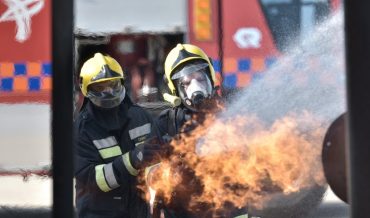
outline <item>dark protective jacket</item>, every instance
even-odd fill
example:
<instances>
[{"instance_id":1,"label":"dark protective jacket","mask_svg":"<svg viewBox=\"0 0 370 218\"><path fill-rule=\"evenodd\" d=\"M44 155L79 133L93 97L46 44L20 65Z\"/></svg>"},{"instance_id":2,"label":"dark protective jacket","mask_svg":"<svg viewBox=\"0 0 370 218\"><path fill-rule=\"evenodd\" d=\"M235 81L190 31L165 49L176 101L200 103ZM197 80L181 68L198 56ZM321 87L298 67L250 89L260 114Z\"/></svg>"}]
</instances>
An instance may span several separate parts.
<instances>
[{"instance_id":1,"label":"dark protective jacket","mask_svg":"<svg viewBox=\"0 0 370 218\"><path fill-rule=\"evenodd\" d=\"M139 172L134 169L130 164L127 152L133 149L135 145L155 135L155 128L149 115L140 107L132 104L127 95L125 99L118 107L111 109L100 109L93 105L89 100L81 111L75 122L75 138L76 140L75 151L76 202L79 218L116 218L120 217L135 218L148 217L149 213L147 204L141 197L141 193L137 188L137 176Z\"/></svg>"},{"instance_id":2,"label":"dark protective jacket","mask_svg":"<svg viewBox=\"0 0 370 218\"><path fill-rule=\"evenodd\" d=\"M180 133L183 129L183 127L186 122L187 121L191 119L191 115L192 115L191 111L185 108L180 106L181 107L176 107L170 108L163 110L155 120L158 126L159 133L163 136L168 135L172 137Z\"/></svg>"},{"instance_id":3,"label":"dark protective jacket","mask_svg":"<svg viewBox=\"0 0 370 218\"><path fill-rule=\"evenodd\" d=\"M195 112L187 108L182 104L176 107L172 107L168 104L167 109L163 109L159 114L157 111L155 115L156 119L156 123L162 136L164 135L168 135L172 137L180 133L185 132L189 132L196 128L200 124L204 122L208 113L217 113L221 111L221 108L217 105L222 105L224 100L220 96L216 95L211 99L206 101L202 106L204 112ZM144 106L149 113L152 110ZM196 119L195 119L194 115L196 115Z\"/></svg>"}]
</instances>

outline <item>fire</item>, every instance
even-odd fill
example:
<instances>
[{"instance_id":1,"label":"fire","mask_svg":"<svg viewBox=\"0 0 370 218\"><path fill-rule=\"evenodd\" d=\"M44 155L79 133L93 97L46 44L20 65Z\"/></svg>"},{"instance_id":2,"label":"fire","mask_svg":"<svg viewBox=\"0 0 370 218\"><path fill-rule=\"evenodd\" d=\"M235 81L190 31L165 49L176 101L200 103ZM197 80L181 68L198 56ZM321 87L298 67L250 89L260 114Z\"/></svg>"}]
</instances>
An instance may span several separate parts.
<instances>
[{"instance_id":1,"label":"fire","mask_svg":"<svg viewBox=\"0 0 370 218\"><path fill-rule=\"evenodd\" d=\"M152 215L153 213L153 208L155 203L156 191L156 190L151 187L147 188L149 189L149 193L150 201L149 199L150 207L150 211Z\"/></svg>"},{"instance_id":2,"label":"fire","mask_svg":"<svg viewBox=\"0 0 370 218\"><path fill-rule=\"evenodd\" d=\"M320 160L322 141L325 131L320 121L307 112L299 115L290 115L280 119L269 125L264 123L256 117L242 116L231 118L217 118L209 114L203 125L199 125L192 131L184 133L170 143L174 150L170 157L151 169L147 177L147 183L153 188L166 204L175 208L180 205L190 210L200 210L199 205L209 205L215 210L223 208L226 203L230 203L239 208L249 205L262 209L273 196L278 194L287 195L315 185L323 185L325 181Z\"/></svg>"}]
</instances>

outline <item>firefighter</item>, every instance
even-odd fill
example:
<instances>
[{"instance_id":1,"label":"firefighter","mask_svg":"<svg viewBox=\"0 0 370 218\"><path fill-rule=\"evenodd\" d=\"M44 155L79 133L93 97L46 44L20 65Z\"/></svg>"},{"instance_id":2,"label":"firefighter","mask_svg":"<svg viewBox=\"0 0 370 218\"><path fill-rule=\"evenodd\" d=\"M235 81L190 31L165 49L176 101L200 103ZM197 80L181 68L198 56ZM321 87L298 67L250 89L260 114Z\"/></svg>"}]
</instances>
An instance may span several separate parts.
<instances>
[{"instance_id":1,"label":"firefighter","mask_svg":"<svg viewBox=\"0 0 370 218\"><path fill-rule=\"evenodd\" d=\"M190 119L192 119L194 114L198 114L198 121L201 122L203 117L199 115L203 115L207 112L217 110L216 105L221 102L221 99L217 93L218 87L214 69L212 65L211 60L199 47L189 44L179 44L170 51L166 58L164 66L165 70L164 81L168 88L169 92L164 94L163 96L166 101L172 104L172 107L166 110L162 111L157 120L159 124L160 131L162 135L174 136L182 131L189 131L189 129L184 129L184 123Z\"/></svg>"},{"instance_id":2,"label":"firefighter","mask_svg":"<svg viewBox=\"0 0 370 218\"><path fill-rule=\"evenodd\" d=\"M170 51L166 58L164 66L165 71L164 80L168 87L169 92L163 95L164 99L170 103L172 107L161 112L156 120L160 130L161 135L166 138L172 138L180 133L192 131L198 125L204 121L207 113L218 113L221 108L217 106L222 104L222 100L218 93L218 87L214 69L211 60L202 49L194 45L188 44L179 44ZM194 171L182 164L177 163L173 163L179 174L181 174L183 182L176 187L174 191L176 192L170 204L162 205L165 217L172 218L184 218L213 217L215 216L212 205L203 204L197 206L197 212L188 211L186 207L189 203L191 195L202 193L202 185L199 179L195 175ZM245 214L246 212L245 208L239 210L231 206L225 211L220 211L218 215L225 217L232 217ZM155 173L155 168L153 168L153 173Z\"/></svg>"},{"instance_id":3,"label":"firefighter","mask_svg":"<svg viewBox=\"0 0 370 218\"><path fill-rule=\"evenodd\" d=\"M80 89L85 98L85 102L75 122L76 140L76 163L75 167L76 189L76 199L77 211L80 218L101 217L108 218L129 217L133 218L148 217L149 212L147 203L142 199L141 193L136 187L138 182L137 177L146 167L157 162L162 153L161 144L152 138L156 136L151 117L140 107L132 103L127 95L123 84L125 76L121 67L115 59L101 53L97 53L83 64L80 74Z\"/></svg>"},{"instance_id":4,"label":"firefighter","mask_svg":"<svg viewBox=\"0 0 370 218\"><path fill-rule=\"evenodd\" d=\"M170 51L165 61L165 82L169 89L169 93L162 96L173 105L173 107L162 111L158 117L157 121L162 135L172 137L177 135L182 132L190 131L195 127L192 125L203 122L206 113L219 112L217 105L222 104L221 100L217 93L218 89L214 69L209 58L199 47L188 44L179 44ZM282 194L281 201L298 196L290 202L295 202L286 206L273 206L260 210L251 206L238 209L231 205L226 205L222 211L212 211L212 205L198 205L196 212L186 211L187 202L190 198L185 196L202 192L202 185L191 170L185 166L183 169L178 169L183 179L183 183L181 188L176 190L176 194L169 205L165 205L163 210L166 217L174 218L223 217L259 217L263 218L278 217L302 217L306 215L320 203L322 197L326 187L314 187L309 190L305 190L300 193L284 198ZM194 184L191 188L186 184ZM151 170L155 173L155 167Z\"/></svg>"}]
</instances>

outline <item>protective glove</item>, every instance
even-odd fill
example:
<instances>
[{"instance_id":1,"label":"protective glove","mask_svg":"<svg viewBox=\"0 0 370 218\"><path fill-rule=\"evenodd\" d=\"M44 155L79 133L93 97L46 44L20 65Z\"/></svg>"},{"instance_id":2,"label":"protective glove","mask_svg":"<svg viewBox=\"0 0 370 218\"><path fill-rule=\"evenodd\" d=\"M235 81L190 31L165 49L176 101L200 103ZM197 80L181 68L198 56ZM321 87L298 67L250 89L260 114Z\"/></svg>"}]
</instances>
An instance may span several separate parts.
<instances>
[{"instance_id":1,"label":"protective glove","mask_svg":"<svg viewBox=\"0 0 370 218\"><path fill-rule=\"evenodd\" d=\"M148 140L147 140L141 144L135 147L135 149L131 150L129 153L131 165L137 170L139 170L144 169L144 168L154 164L159 163L161 159L166 153L166 147L160 143L159 142L156 138L152 138Z\"/></svg>"}]
</instances>

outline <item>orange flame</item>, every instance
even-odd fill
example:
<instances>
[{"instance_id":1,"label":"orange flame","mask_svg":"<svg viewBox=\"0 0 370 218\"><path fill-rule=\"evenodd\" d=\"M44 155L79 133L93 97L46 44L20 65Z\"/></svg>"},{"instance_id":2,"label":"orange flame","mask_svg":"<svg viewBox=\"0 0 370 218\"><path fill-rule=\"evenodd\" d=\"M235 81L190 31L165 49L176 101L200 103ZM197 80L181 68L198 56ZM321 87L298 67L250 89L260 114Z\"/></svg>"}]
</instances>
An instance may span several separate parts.
<instances>
[{"instance_id":1,"label":"orange flame","mask_svg":"<svg viewBox=\"0 0 370 218\"><path fill-rule=\"evenodd\" d=\"M279 193L285 195L316 185L323 185L325 181L320 160L321 154L321 145L325 130L321 122L308 112L304 112L300 116L290 115L278 120L271 125L266 125L256 117L239 116L227 119L217 119L212 115L208 115L203 124L198 126L190 132L182 134L171 143L174 149L173 155L163 161L149 172L147 180L151 188L160 193L167 205L177 201L190 210L196 210L199 204L209 204L216 210L223 207L226 201L239 208L249 205L259 208L263 208L265 203L269 201L273 195Z\"/></svg>"}]
</instances>

